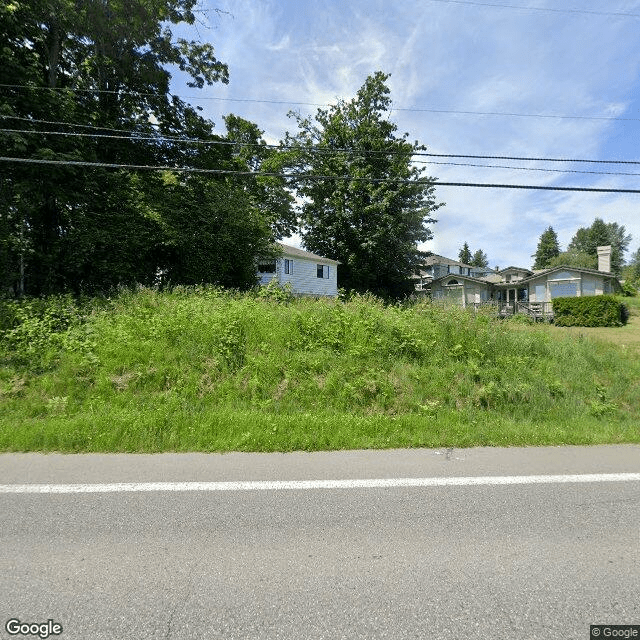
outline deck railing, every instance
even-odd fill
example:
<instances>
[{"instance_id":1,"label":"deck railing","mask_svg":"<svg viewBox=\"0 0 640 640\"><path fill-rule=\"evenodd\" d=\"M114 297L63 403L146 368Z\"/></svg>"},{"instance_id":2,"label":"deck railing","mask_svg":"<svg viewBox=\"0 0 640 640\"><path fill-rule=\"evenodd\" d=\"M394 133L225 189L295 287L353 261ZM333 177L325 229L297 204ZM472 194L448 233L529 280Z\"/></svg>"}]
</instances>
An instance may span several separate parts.
<instances>
[{"instance_id":1,"label":"deck railing","mask_svg":"<svg viewBox=\"0 0 640 640\"><path fill-rule=\"evenodd\" d=\"M508 303L497 301L486 301L479 303L473 303L467 302L466 308L476 311L487 311L492 312L503 318L512 316L519 313L527 315L537 321L551 321L553 318L553 308L551 302L512 302ZM434 298L433 302L442 306L458 306L462 301L448 298Z\"/></svg>"},{"instance_id":2,"label":"deck railing","mask_svg":"<svg viewBox=\"0 0 640 640\"><path fill-rule=\"evenodd\" d=\"M510 315L514 313L521 313L527 315L535 320L545 320L550 321L553 317L553 306L551 302L518 302L510 304L511 310Z\"/></svg>"}]
</instances>

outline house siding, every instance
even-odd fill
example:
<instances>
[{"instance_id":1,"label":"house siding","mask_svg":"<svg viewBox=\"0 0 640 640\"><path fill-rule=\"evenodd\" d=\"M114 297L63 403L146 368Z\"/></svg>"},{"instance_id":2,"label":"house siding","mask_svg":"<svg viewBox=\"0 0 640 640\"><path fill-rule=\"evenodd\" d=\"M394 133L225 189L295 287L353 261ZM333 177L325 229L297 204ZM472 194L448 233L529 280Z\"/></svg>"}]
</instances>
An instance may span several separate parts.
<instances>
[{"instance_id":1,"label":"house siding","mask_svg":"<svg viewBox=\"0 0 640 640\"><path fill-rule=\"evenodd\" d=\"M321 258L305 258L298 256L285 256L276 259L276 272L258 274L260 285L267 285L274 279L282 286L290 282L293 293L303 295L336 297L338 292L337 281L337 271L338 265L333 261L325 260ZM318 278L317 273L318 264L328 267L329 273L329 278ZM285 260L290 260L290 273L285 273Z\"/></svg>"},{"instance_id":2,"label":"house siding","mask_svg":"<svg viewBox=\"0 0 640 640\"><path fill-rule=\"evenodd\" d=\"M572 297L598 295L610 292L611 288L609 279L595 274L584 274L577 271L567 270L546 275L528 281L529 293L529 301L534 302L551 302L555 297L566 296Z\"/></svg>"},{"instance_id":3,"label":"house siding","mask_svg":"<svg viewBox=\"0 0 640 640\"><path fill-rule=\"evenodd\" d=\"M289 258L292 262L292 269L293 273L287 274L284 273L284 258L278 259L279 281L283 285L290 282L295 293L324 296L337 296L337 265L317 259L308 259L297 257L295 258ZM329 271L329 278L319 278L317 275L317 265L323 265L328 267Z\"/></svg>"},{"instance_id":4,"label":"house siding","mask_svg":"<svg viewBox=\"0 0 640 640\"><path fill-rule=\"evenodd\" d=\"M445 276L432 280L430 284L431 296L435 299L454 301L464 307L494 300L503 304L507 303L512 306L514 302L551 303L556 297L590 296L611 293L619 289L619 284L613 274L571 267L561 267L535 274L523 268L509 267L497 273L490 272L487 278L476 278L458 274L459 265L439 264L428 265L433 274L445 272ZM423 289L430 285L422 284Z\"/></svg>"},{"instance_id":5,"label":"house siding","mask_svg":"<svg viewBox=\"0 0 640 640\"><path fill-rule=\"evenodd\" d=\"M446 299L459 301L462 306L478 304L488 301L491 297L491 284L468 280L454 274L450 274L450 276L438 282L432 283L432 295L434 299ZM448 284L455 281L458 284Z\"/></svg>"}]
</instances>

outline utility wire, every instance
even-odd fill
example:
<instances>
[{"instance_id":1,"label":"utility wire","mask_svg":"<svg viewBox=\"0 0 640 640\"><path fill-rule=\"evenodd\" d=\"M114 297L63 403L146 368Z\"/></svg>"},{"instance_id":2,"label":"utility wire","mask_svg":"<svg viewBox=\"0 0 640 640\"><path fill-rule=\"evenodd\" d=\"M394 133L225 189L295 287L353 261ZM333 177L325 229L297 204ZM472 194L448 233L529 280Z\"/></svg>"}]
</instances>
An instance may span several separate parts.
<instances>
[{"instance_id":1,"label":"utility wire","mask_svg":"<svg viewBox=\"0 0 640 640\"><path fill-rule=\"evenodd\" d=\"M465 167L486 168L544 172L563 173L601 175L632 176L640 176L640 173L630 172L591 171L585 170L559 169L554 169L534 167L523 167L499 165L487 164L463 163L431 161L412 161L417 164L440 165Z\"/></svg>"},{"instance_id":2,"label":"utility wire","mask_svg":"<svg viewBox=\"0 0 640 640\"><path fill-rule=\"evenodd\" d=\"M422 183L431 187L449 186L512 189L562 191L612 193L640 193L640 189L625 189L528 185L451 182L440 182L433 178L419 179L415 180L388 178L378 178L305 174L287 174L263 172L213 169L204 169L189 167L158 166L105 163L100 163L80 161L0 157L0 161L30 164L105 168L166 171L178 172L249 177L274 177L293 180L319 180L354 181L372 183L418 184Z\"/></svg>"},{"instance_id":3,"label":"utility wire","mask_svg":"<svg viewBox=\"0 0 640 640\"><path fill-rule=\"evenodd\" d=\"M636 14L621 12L607 12L582 9L562 9L542 7L530 7L514 5L508 5L492 3L477 2L469 0L429 0L432 2L436 2L450 4L466 5L486 7L512 9L527 11L549 12L603 16L629 17L640 18L640 14Z\"/></svg>"},{"instance_id":4,"label":"utility wire","mask_svg":"<svg viewBox=\"0 0 640 640\"><path fill-rule=\"evenodd\" d=\"M419 106L399 107L392 105L392 109L396 111L421 113L419 112L446 114L517 117L525 118L567 119L590 120L619 121L640 121L640 118L629 118L613 116L588 116L553 114L540 114L509 112L478 111L468 110L440 109ZM124 95L131 95L141 97L160 97L160 94L155 93L120 90L76 89L64 87L50 87L0 83L0 88L24 89L42 91L67 91L73 93L88 93ZM226 102L270 104L279 105L320 107L331 107L331 104L281 100L236 98L213 96L175 96L185 100L208 100Z\"/></svg>"},{"instance_id":5,"label":"utility wire","mask_svg":"<svg viewBox=\"0 0 640 640\"><path fill-rule=\"evenodd\" d=\"M378 154L391 155L404 154L404 152L392 150L363 150L348 148L310 147L304 147L270 144L248 143L226 140L208 140L169 136L140 136L138 132L121 129L110 129L97 126L22 118L19 119L34 122L59 125L90 128L125 133L130 135L120 136L92 133L29 130L23 129L0 129L0 133L32 134L77 137L103 138L119 140L140 141L153 141L157 142L166 141L205 145L216 145L279 150L297 150L328 155L339 153L345 153L357 155L369 154L373 155ZM587 159L484 155L456 154L442 154L422 152L413 152L411 156L472 159L568 163L620 164L640 165L640 161L622 160L601 160ZM491 166L483 165L461 164L458 166ZM429 164L456 164L448 163L425 162ZM7 117L15 117L0 115L0 118ZM497 167L501 168L517 168L515 167Z\"/></svg>"},{"instance_id":6,"label":"utility wire","mask_svg":"<svg viewBox=\"0 0 640 640\"><path fill-rule=\"evenodd\" d=\"M538 114L511 112L474 111L460 110L451 110L437 109L422 107L412 107L406 108L393 106L392 109L396 111L421 112L466 115L501 116L529 118L565 119L588 120L623 121L640 121L640 118L630 118L611 116L586 116L572 115L550 114Z\"/></svg>"},{"instance_id":7,"label":"utility wire","mask_svg":"<svg viewBox=\"0 0 640 640\"><path fill-rule=\"evenodd\" d=\"M32 123L67 126L79 128L100 130L131 134L136 132L131 130L107 127L95 125L88 125L75 123L56 121L47 120L25 117L4 114L0 114L0 118L22 121ZM159 126L150 122L148 124L154 127Z\"/></svg>"}]
</instances>

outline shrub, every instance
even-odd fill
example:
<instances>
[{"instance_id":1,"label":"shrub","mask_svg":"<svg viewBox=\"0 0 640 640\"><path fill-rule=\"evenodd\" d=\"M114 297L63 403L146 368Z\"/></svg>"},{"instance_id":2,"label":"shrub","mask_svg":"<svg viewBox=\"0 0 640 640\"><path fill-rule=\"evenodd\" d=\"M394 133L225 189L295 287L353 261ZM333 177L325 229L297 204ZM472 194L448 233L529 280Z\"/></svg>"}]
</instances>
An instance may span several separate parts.
<instances>
[{"instance_id":1,"label":"shrub","mask_svg":"<svg viewBox=\"0 0 640 640\"><path fill-rule=\"evenodd\" d=\"M84 313L81 306L71 295L60 295L47 298L27 298L20 300L0 301L0 353L4 354L0 361L10 361L17 365L33 369L45 369L54 364L63 351L81 349L85 341L75 329L84 322Z\"/></svg>"},{"instance_id":2,"label":"shrub","mask_svg":"<svg viewBox=\"0 0 640 640\"><path fill-rule=\"evenodd\" d=\"M633 282L626 280L622 285L622 292L624 296L629 297L634 297L638 295L638 282Z\"/></svg>"},{"instance_id":3,"label":"shrub","mask_svg":"<svg viewBox=\"0 0 640 640\"><path fill-rule=\"evenodd\" d=\"M608 327L623 326L628 316L624 304L609 295L600 295L598 296L568 297L554 298L553 303L554 323L559 326Z\"/></svg>"}]
</instances>

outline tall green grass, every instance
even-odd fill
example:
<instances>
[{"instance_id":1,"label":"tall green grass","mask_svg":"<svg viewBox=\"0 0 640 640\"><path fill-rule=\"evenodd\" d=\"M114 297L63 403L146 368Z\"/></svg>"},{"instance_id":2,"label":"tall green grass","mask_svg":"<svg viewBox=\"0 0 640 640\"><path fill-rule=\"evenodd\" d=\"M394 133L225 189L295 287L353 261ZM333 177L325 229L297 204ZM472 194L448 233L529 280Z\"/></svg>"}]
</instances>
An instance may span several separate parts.
<instances>
[{"instance_id":1,"label":"tall green grass","mask_svg":"<svg viewBox=\"0 0 640 640\"><path fill-rule=\"evenodd\" d=\"M640 362L612 345L559 338L540 328L518 326L483 315L427 303L386 306L374 298L357 296L346 302L236 294L205 287L193 289L124 291L113 299L75 301L68 297L37 301L2 303L0 333L0 450L121 451L253 450L258 451L374 447L507 445L624 442L640 442Z\"/></svg>"}]
</instances>

